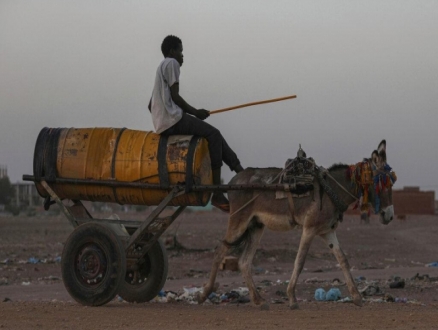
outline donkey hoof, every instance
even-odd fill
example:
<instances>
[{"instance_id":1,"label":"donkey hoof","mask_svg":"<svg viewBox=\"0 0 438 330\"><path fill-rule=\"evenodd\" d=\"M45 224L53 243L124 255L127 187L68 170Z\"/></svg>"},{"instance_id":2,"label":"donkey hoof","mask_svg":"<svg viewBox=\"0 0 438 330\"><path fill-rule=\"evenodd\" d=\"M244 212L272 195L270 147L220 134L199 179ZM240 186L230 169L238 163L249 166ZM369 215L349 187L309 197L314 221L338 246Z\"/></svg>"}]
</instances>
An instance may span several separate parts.
<instances>
[{"instance_id":1,"label":"donkey hoof","mask_svg":"<svg viewBox=\"0 0 438 330\"><path fill-rule=\"evenodd\" d=\"M357 306L361 307L363 306L363 302L362 297L358 297L353 299L353 303Z\"/></svg>"},{"instance_id":2,"label":"donkey hoof","mask_svg":"<svg viewBox=\"0 0 438 330\"><path fill-rule=\"evenodd\" d=\"M289 308L292 310L296 310L300 308L299 307L298 303L294 303L290 305L289 304Z\"/></svg>"},{"instance_id":3,"label":"donkey hoof","mask_svg":"<svg viewBox=\"0 0 438 330\"><path fill-rule=\"evenodd\" d=\"M197 303L200 304L204 303L207 297L206 297L203 295L199 293L196 293L194 299L195 297L195 301L199 302Z\"/></svg>"},{"instance_id":4,"label":"donkey hoof","mask_svg":"<svg viewBox=\"0 0 438 330\"><path fill-rule=\"evenodd\" d=\"M269 310L270 308L269 304L267 303L263 303L260 307L261 310Z\"/></svg>"}]
</instances>

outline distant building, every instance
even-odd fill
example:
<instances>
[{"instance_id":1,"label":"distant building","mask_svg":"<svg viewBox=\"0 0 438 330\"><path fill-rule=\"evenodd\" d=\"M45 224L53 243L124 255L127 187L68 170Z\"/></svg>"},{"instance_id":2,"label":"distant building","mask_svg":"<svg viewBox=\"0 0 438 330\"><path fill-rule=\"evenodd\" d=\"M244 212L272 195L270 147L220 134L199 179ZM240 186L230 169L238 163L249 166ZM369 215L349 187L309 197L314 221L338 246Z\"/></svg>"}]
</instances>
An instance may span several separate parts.
<instances>
[{"instance_id":1,"label":"distant building","mask_svg":"<svg viewBox=\"0 0 438 330\"><path fill-rule=\"evenodd\" d=\"M12 186L15 191L15 193L11 201L11 205L22 206L31 206L29 207L37 206L41 206L43 203L43 198L39 196L34 183L13 183Z\"/></svg>"},{"instance_id":2,"label":"distant building","mask_svg":"<svg viewBox=\"0 0 438 330\"><path fill-rule=\"evenodd\" d=\"M10 205L22 207L20 206L41 206L43 202L43 198L39 196L34 183L28 182L22 183L16 182L18 183L10 183L14 190L14 194L12 197ZM8 176L7 166L0 165L0 179ZM4 211L5 207L4 205L0 205L0 211Z\"/></svg>"},{"instance_id":3,"label":"distant building","mask_svg":"<svg viewBox=\"0 0 438 330\"><path fill-rule=\"evenodd\" d=\"M401 190L393 190L393 200L394 210L397 215L406 214L425 214L423 215L431 214L431 215L435 214L435 191L420 191L420 187L405 187Z\"/></svg>"},{"instance_id":4,"label":"distant building","mask_svg":"<svg viewBox=\"0 0 438 330\"><path fill-rule=\"evenodd\" d=\"M4 177L5 177L9 176L7 174L7 167L3 165L0 165L0 179Z\"/></svg>"},{"instance_id":5,"label":"distant building","mask_svg":"<svg viewBox=\"0 0 438 330\"><path fill-rule=\"evenodd\" d=\"M393 189L393 196L392 194L395 215L402 216L407 214L430 215L436 214L438 209L438 201L435 201L435 191L420 191L420 187L405 187L401 190L397 190ZM366 217L360 210L356 209L354 210L348 209L345 214L361 214L361 219L366 222ZM370 211L373 213L373 210Z\"/></svg>"}]
</instances>

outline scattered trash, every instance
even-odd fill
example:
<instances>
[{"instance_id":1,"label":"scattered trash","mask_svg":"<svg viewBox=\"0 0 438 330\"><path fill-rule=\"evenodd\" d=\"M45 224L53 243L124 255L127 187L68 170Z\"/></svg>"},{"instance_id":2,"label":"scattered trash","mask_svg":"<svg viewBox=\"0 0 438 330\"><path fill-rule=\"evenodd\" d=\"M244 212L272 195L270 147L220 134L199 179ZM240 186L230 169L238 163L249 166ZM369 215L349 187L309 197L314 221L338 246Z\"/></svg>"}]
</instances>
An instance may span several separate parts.
<instances>
[{"instance_id":1,"label":"scattered trash","mask_svg":"<svg viewBox=\"0 0 438 330\"><path fill-rule=\"evenodd\" d=\"M420 276L418 272L414 277L411 278L411 280L416 280L431 281L431 280L428 274L421 275Z\"/></svg>"},{"instance_id":2,"label":"scattered trash","mask_svg":"<svg viewBox=\"0 0 438 330\"><path fill-rule=\"evenodd\" d=\"M339 286L344 285L346 284L340 280L341 279L336 278L334 279L333 279L331 284L335 286Z\"/></svg>"},{"instance_id":3,"label":"scattered trash","mask_svg":"<svg viewBox=\"0 0 438 330\"><path fill-rule=\"evenodd\" d=\"M366 281L366 277L362 276L359 276L355 278L356 283L357 282L361 282Z\"/></svg>"},{"instance_id":4,"label":"scattered trash","mask_svg":"<svg viewBox=\"0 0 438 330\"><path fill-rule=\"evenodd\" d=\"M179 295L176 293L172 291L160 291L160 293L154 299L154 301L161 302L166 302L183 301L187 302L191 304L196 304L197 302L197 295L203 291L203 287L183 287L184 292L183 293Z\"/></svg>"},{"instance_id":5,"label":"scattered trash","mask_svg":"<svg viewBox=\"0 0 438 330\"><path fill-rule=\"evenodd\" d=\"M370 303L384 303L386 302L384 298L367 298L366 301Z\"/></svg>"},{"instance_id":6,"label":"scattered trash","mask_svg":"<svg viewBox=\"0 0 438 330\"><path fill-rule=\"evenodd\" d=\"M315 290L315 294L314 296L316 301L336 301L340 299L341 297L341 293L339 289L337 288L332 288L327 291L327 292L323 289L321 288L319 288Z\"/></svg>"},{"instance_id":7,"label":"scattered trash","mask_svg":"<svg viewBox=\"0 0 438 330\"><path fill-rule=\"evenodd\" d=\"M326 300L329 301L336 301L340 299L341 297L341 293L339 289L337 288L331 288L326 294Z\"/></svg>"},{"instance_id":8,"label":"scattered trash","mask_svg":"<svg viewBox=\"0 0 438 330\"><path fill-rule=\"evenodd\" d=\"M222 302L237 303L249 303L250 301L249 295L248 297L249 292L248 288L244 287L240 287L238 288L225 293L220 296L220 301Z\"/></svg>"},{"instance_id":9,"label":"scattered trash","mask_svg":"<svg viewBox=\"0 0 438 330\"><path fill-rule=\"evenodd\" d=\"M38 281L57 281L61 280L61 278L56 276L50 275L50 276L39 278L38 277Z\"/></svg>"},{"instance_id":10,"label":"scattered trash","mask_svg":"<svg viewBox=\"0 0 438 330\"><path fill-rule=\"evenodd\" d=\"M153 300L155 302L163 303L167 303L168 302L166 297L165 296L161 296L157 295Z\"/></svg>"},{"instance_id":11,"label":"scattered trash","mask_svg":"<svg viewBox=\"0 0 438 330\"><path fill-rule=\"evenodd\" d=\"M359 290L363 297L368 296L382 295L383 293L378 286L374 284L370 284Z\"/></svg>"},{"instance_id":12,"label":"scattered trash","mask_svg":"<svg viewBox=\"0 0 438 330\"><path fill-rule=\"evenodd\" d=\"M223 301L227 301L228 300L228 296L226 294L222 294L220 297L220 300Z\"/></svg>"},{"instance_id":13,"label":"scattered trash","mask_svg":"<svg viewBox=\"0 0 438 330\"><path fill-rule=\"evenodd\" d=\"M40 262L40 260L34 257L32 257L28 259L27 263L30 264L36 264Z\"/></svg>"},{"instance_id":14,"label":"scattered trash","mask_svg":"<svg viewBox=\"0 0 438 330\"><path fill-rule=\"evenodd\" d=\"M421 265L423 265L423 263L414 261L411 261L412 264Z\"/></svg>"},{"instance_id":15,"label":"scattered trash","mask_svg":"<svg viewBox=\"0 0 438 330\"><path fill-rule=\"evenodd\" d=\"M352 299L350 297L347 297L337 300L337 302L342 303L347 303L352 302Z\"/></svg>"},{"instance_id":16,"label":"scattered trash","mask_svg":"<svg viewBox=\"0 0 438 330\"><path fill-rule=\"evenodd\" d=\"M0 264L6 264L4 265L9 264L13 262L8 258L7 258L2 261L0 261Z\"/></svg>"},{"instance_id":17,"label":"scattered trash","mask_svg":"<svg viewBox=\"0 0 438 330\"><path fill-rule=\"evenodd\" d=\"M385 294L384 297L378 298L367 298L366 301L370 303L406 303L420 305L425 305L415 300L409 300L408 298L404 297L395 297L395 299L392 295L388 294Z\"/></svg>"},{"instance_id":18,"label":"scattered trash","mask_svg":"<svg viewBox=\"0 0 438 330\"><path fill-rule=\"evenodd\" d=\"M405 286L405 281L403 280L400 280L392 282L389 284L389 286L391 289L400 288L404 288Z\"/></svg>"},{"instance_id":19,"label":"scattered trash","mask_svg":"<svg viewBox=\"0 0 438 330\"><path fill-rule=\"evenodd\" d=\"M324 289L320 288L319 288L315 290L315 295L314 293L315 300L320 301L325 301L326 299L326 291Z\"/></svg>"},{"instance_id":20,"label":"scattered trash","mask_svg":"<svg viewBox=\"0 0 438 330\"><path fill-rule=\"evenodd\" d=\"M393 296L389 294L385 294L384 299L385 301L390 302L394 302L395 300Z\"/></svg>"},{"instance_id":21,"label":"scattered trash","mask_svg":"<svg viewBox=\"0 0 438 330\"><path fill-rule=\"evenodd\" d=\"M168 292L167 292L166 296L167 302L172 303L170 302L175 302L177 300L178 296L175 292L170 291Z\"/></svg>"},{"instance_id":22,"label":"scattered trash","mask_svg":"<svg viewBox=\"0 0 438 330\"><path fill-rule=\"evenodd\" d=\"M9 298L5 297L3 300L3 302L8 302L13 301Z\"/></svg>"},{"instance_id":23,"label":"scattered trash","mask_svg":"<svg viewBox=\"0 0 438 330\"><path fill-rule=\"evenodd\" d=\"M60 263L61 261L61 256L56 256L58 257L40 259L36 257L30 257L30 258L26 260L20 259L22 260L16 260L10 259L8 258L2 261L0 261L0 264L8 264L6 265L13 264L47 264Z\"/></svg>"},{"instance_id":24,"label":"scattered trash","mask_svg":"<svg viewBox=\"0 0 438 330\"><path fill-rule=\"evenodd\" d=\"M27 286L31 285L30 284L30 282L22 282L22 285Z\"/></svg>"},{"instance_id":25,"label":"scattered trash","mask_svg":"<svg viewBox=\"0 0 438 330\"><path fill-rule=\"evenodd\" d=\"M221 296L214 292L213 292L208 296L208 300L210 300L210 302L217 304L221 302L222 301Z\"/></svg>"},{"instance_id":26,"label":"scattered trash","mask_svg":"<svg viewBox=\"0 0 438 330\"><path fill-rule=\"evenodd\" d=\"M434 262L424 265L427 267L438 267L438 262L436 262L438 261Z\"/></svg>"},{"instance_id":27,"label":"scattered trash","mask_svg":"<svg viewBox=\"0 0 438 330\"><path fill-rule=\"evenodd\" d=\"M309 278L304 281L304 283L309 284L314 283L318 283L325 282L325 281L320 279L317 277L312 277L314 278Z\"/></svg>"},{"instance_id":28,"label":"scattered trash","mask_svg":"<svg viewBox=\"0 0 438 330\"><path fill-rule=\"evenodd\" d=\"M396 262L396 259L390 258L386 258L383 260L390 262Z\"/></svg>"},{"instance_id":29,"label":"scattered trash","mask_svg":"<svg viewBox=\"0 0 438 330\"><path fill-rule=\"evenodd\" d=\"M249 289L246 287L240 287L231 291L237 292L240 296L247 296L249 293Z\"/></svg>"},{"instance_id":30,"label":"scattered trash","mask_svg":"<svg viewBox=\"0 0 438 330\"><path fill-rule=\"evenodd\" d=\"M188 294L189 295L193 295L197 293L198 292L202 292L203 290L203 288L201 287L183 287L184 292Z\"/></svg>"},{"instance_id":31,"label":"scattered trash","mask_svg":"<svg viewBox=\"0 0 438 330\"><path fill-rule=\"evenodd\" d=\"M208 296L207 303L219 304L222 303L249 303L250 301L248 288L244 287L239 287L228 292L222 294L215 292L213 292ZM198 294L202 292L204 288L194 287L184 287L184 293L179 295L175 292L170 291L162 292L154 299L154 301L161 302L175 302L184 301L193 304L197 304L197 298Z\"/></svg>"}]
</instances>

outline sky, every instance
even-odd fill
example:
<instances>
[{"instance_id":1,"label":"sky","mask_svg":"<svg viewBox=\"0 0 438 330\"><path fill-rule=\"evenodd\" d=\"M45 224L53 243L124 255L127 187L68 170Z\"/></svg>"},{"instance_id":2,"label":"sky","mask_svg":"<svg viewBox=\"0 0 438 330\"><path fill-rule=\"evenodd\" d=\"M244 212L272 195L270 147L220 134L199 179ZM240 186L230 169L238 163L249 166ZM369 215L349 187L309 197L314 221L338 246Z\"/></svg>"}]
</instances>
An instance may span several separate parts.
<instances>
[{"instance_id":1,"label":"sky","mask_svg":"<svg viewBox=\"0 0 438 330\"><path fill-rule=\"evenodd\" d=\"M32 174L33 152L38 133L44 127L123 127L149 131L154 129L147 106L152 92L156 69L162 58L160 46L165 35L174 34L183 39L184 63L181 69L180 94L194 107L210 110L295 94L297 99L246 108L213 115L206 121L218 128L239 157L244 167L283 167L286 160L295 157L299 145L321 166L327 167L338 162L354 164L369 156L383 138L387 141L388 162L399 176L394 189L417 185L423 190L438 190L437 162L438 158L438 0L300 1L289 0L153 1L125 1L0 0L0 165L6 166L12 182L21 181L22 174ZM234 174L224 165L223 176L227 182Z\"/></svg>"}]
</instances>

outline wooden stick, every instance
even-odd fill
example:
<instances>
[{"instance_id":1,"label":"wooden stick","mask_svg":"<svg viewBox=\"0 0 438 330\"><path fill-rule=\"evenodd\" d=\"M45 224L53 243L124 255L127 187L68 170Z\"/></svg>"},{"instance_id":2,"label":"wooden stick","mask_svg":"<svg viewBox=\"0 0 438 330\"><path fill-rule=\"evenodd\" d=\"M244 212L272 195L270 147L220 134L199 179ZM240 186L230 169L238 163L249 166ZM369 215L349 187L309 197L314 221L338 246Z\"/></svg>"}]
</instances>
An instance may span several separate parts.
<instances>
[{"instance_id":1,"label":"wooden stick","mask_svg":"<svg viewBox=\"0 0 438 330\"><path fill-rule=\"evenodd\" d=\"M289 99L296 98L296 95L290 95L292 96L288 96L274 99L265 100L256 102L248 103L231 107L221 109L210 111L210 114L213 114L228 111L237 109L250 106L268 103L276 102Z\"/></svg>"}]
</instances>

